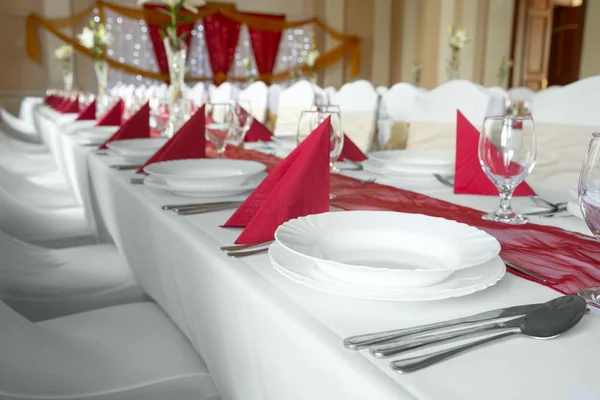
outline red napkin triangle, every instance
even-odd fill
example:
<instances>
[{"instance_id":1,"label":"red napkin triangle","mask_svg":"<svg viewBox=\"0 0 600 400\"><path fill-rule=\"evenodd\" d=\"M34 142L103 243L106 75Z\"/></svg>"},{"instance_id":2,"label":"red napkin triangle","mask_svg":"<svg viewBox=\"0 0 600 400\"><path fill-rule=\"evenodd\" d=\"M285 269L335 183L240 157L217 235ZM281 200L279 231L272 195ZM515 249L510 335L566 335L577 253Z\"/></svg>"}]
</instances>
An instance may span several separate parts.
<instances>
[{"instance_id":1,"label":"red napkin triangle","mask_svg":"<svg viewBox=\"0 0 600 400\"><path fill-rule=\"evenodd\" d=\"M117 103L102 115L98 120L95 126L120 126L122 122L122 117L124 112L125 104L121 98Z\"/></svg>"},{"instance_id":2,"label":"red napkin triangle","mask_svg":"<svg viewBox=\"0 0 600 400\"><path fill-rule=\"evenodd\" d=\"M68 101L64 104L60 110L61 112L66 113L79 113L79 97L78 95L72 100Z\"/></svg>"},{"instance_id":3,"label":"red napkin triangle","mask_svg":"<svg viewBox=\"0 0 600 400\"><path fill-rule=\"evenodd\" d=\"M65 105L68 100L69 99L61 96L58 96L56 100L54 102L52 106L55 110L60 112L60 111L64 105Z\"/></svg>"},{"instance_id":4,"label":"red napkin triangle","mask_svg":"<svg viewBox=\"0 0 600 400\"><path fill-rule=\"evenodd\" d=\"M113 134L110 138L99 147L99 149L105 149L107 148L106 144L112 141L119 140L129 139L146 138L150 138L150 127L149 123L150 115L150 109L148 102L143 106L130 118L123 123L118 131Z\"/></svg>"},{"instance_id":5,"label":"red napkin triangle","mask_svg":"<svg viewBox=\"0 0 600 400\"><path fill-rule=\"evenodd\" d=\"M345 133L344 138L343 146L342 150L338 159L342 161L345 159L356 162L366 161L367 157L356 145Z\"/></svg>"},{"instance_id":6,"label":"red napkin triangle","mask_svg":"<svg viewBox=\"0 0 600 400\"><path fill-rule=\"evenodd\" d=\"M170 139L141 167L137 171L137 173L142 173L145 166L153 163L172 160L185 159L204 158L206 154L205 121L205 112L204 106L194 114L180 129L174 136Z\"/></svg>"},{"instance_id":7,"label":"red napkin triangle","mask_svg":"<svg viewBox=\"0 0 600 400\"><path fill-rule=\"evenodd\" d=\"M248 131L245 136L244 141L246 142L271 141L273 133L267 128L259 120L254 119ZM242 113L248 114L247 111L240 107Z\"/></svg>"},{"instance_id":8,"label":"red napkin triangle","mask_svg":"<svg viewBox=\"0 0 600 400\"><path fill-rule=\"evenodd\" d=\"M461 112L457 110L456 160L455 167L454 190L454 194L491 195L498 196L498 190L482 170L478 155L478 146L480 133ZM527 183L523 181L515 190L513 196L529 196L536 194ZM522 168L519 164L512 163L507 167L510 169ZM488 147L490 151L497 151L493 145ZM503 169L507 168L502 164Z\"/></svg>"},{"instance_id":9,"label":"red napkin triangle","mask_svg":"<svg viewBox=\"0 0 600 400\"><path fill-rule=\"evenodd\" d=\"M93 100L90 104L85 107L79 114L76 120L78 121L87 120L95 120L96 116L96 100Z\"/></svg>"},{"instance_id":10,"label":"red napkin triangle","mask_svg":"<svg viewBox=\"0 0 600 400\"><path fill-rule=\"evenodd\" d=\"M236 241L237 244L253 244L272 240L277 227L291 219L313 214L327 212L329 208L330 175L329 170L330 134L330 123L329 118L322 123L291 153L281 162L277 165L223 226L226 227L246 227Z\"/></svg>"}]
</instances>

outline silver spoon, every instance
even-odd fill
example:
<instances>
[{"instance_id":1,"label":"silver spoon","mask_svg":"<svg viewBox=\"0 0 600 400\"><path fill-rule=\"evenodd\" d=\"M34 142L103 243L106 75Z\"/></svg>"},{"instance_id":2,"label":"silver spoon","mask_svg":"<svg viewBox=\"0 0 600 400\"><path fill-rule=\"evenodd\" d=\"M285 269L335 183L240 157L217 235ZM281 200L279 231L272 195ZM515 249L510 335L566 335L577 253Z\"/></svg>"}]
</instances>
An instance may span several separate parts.
<instances>
[{"instance_id":1,"label":"silver spoon","mask_svg":"<svg viewBox=\"0 0 600 400\"><path fill-rule=\"evenodd\" d=\"M576 295L567 295L547 302L538 308L530 312L524 317L517 319L509 326L492 336L452 348L420 356L394 361L389 366L394 370L401 373L413 372L442 361L475 347L503 337L519 334L538 339L546 339L553 338L573 328L581 319L586 311L586 300Z\"/></svg>"}]
</instances>

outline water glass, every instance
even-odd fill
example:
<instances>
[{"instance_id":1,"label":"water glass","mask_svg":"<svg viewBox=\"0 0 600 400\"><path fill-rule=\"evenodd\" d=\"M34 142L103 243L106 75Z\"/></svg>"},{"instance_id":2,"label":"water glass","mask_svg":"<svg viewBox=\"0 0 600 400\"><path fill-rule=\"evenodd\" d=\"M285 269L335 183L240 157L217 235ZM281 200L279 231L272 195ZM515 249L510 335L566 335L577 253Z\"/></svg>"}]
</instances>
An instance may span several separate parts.
<instances>
[{"instance_id":1,"label":"water glass","mask_svg":"<svg viewBox=\"0 0 600 400\"><path fill-rule=\"evenodd\" d=\"M585 220L590 230L596 238L600 239L600 133L593 133L588 149L583 162L579 180L578 193L579 204Z\"/></svg>"},{"instance_id":2,"label":"water glass","mask_svg":"<svg viewBox=\"0 0 600 400\"><path fill-rule=\"evenodd\" d=\"M249 131L254 119L252 112L251 104L249 100L243 99L238 99L235 106L234 119L234 124L236 128L242 131L244 136Z\"/></svg>"},{"instance_id":3,"label":"water glass","mask_svg":"<svg viewBox=\"0 0 600 400\"><path fill-rule=\"evenodd\" d=\"M342 150L344 136L341 128L339 111L331 111L308 110L302 112L298 127L297 136L297 143L299 144L323 122L328 118L330 118L331 133L330 140L330 167L332 172L336 172L333 164L338 160Z\"/></svg>"},{"instance_id":4,"label":"water glass","mask_svg":"<svg viewBox=\"0 0 600 400\"><path fill-rule=\"evenodd\" d=\"M529 116L520 116L507 115L486 118L478 147L478 154L481 166L484 172L498 189L500 196L500 204L498 209L494 212L483 216L483 219L517 225L526 223L527 219L515 213L511 207L511 198L516 187L525 180L535 166L537 147L537 141L533 119Z\"/></svg>"},{"instance_id":5,"label":"water glass","mask_svg":"<svg viewBox=\"0 0 600 400\"><path fill-rule=\"evenodd\" d=\"M206 116L206 139L214 145L217 151L217 157L223 159L228 137L232 128L233 118L233 106L229 103L208 103L205 108Z\"/></svg>"}]
</instances>

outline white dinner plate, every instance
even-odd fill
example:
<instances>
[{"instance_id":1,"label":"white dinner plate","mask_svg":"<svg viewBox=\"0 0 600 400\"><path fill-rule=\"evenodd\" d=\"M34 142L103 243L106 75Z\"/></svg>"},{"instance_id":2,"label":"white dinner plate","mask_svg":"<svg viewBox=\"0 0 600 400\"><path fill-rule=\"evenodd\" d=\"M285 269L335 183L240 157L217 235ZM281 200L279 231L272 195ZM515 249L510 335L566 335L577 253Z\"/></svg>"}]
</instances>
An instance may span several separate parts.
<instances>
[{"instance_id":1,"label":"white dinner plate","mask_svg":"<svg viewBox=\"0 0 600 400\"><path fill-rule=\"evenodd\" d=\"M180 196L187 197L209 198L216 197L224 197L240 195L247 193L255 189L260 183L265 174L258 176L251 181L243 185L228 188L212 187L197 189L192 189L180 188L171 186L163 181L157 179L150 175L145 177L144 184L149 187L169 192Z\"/></svg>"},{"instance_id":2,"label":"white dinner plate","mask_svg":"<svg viewBox=\"0 0 600 400\"><path fill-rule=\"evenodd\" d=\"M145 167L143 170L157 180L179 189L186 189L203 190L208 188L233 189L244 186L256 176L264 172L266 168L264 164L254 161L223 159L189 159L185 160L176 160L151 164Z\"/></svg>"},{"instance_id":3,"label":"white dinner plate","mask_svg":"<svg viewBox=\"0 0 600 400\"><path fill-rule=\"evenodd\" d=\"M483 290L496 284L505 275L506 267L499 256L481 265L457 271L447 279L435 285L424 288L382 288L378 289L347 284L334 280L326 274L312 261L287 250L276 242L269 247L269 256L274 269L290 280L316 290L342 296L369 300L388 301L430 301L465 296Z\"/></svg>"},{"instance_id":4,"label":"white dinner plate","mask_svg":"<svg viewBox=\"0 0 600 400\"><path fill-rule=\"evenodd\" d=\"M92 141L101 141L106 140L119 130L119 127L113 126L103 126L99 127L95 127L80 129L77 132L77 137L81 139Z\"/></svg>"},{"instance_id":5,"label":"white dinner plate","mask_svg":"<svg viewBox=\"0 0 600 400\"><path fill-rule=\"evenodd\" d=\"M142 138L138 139L134 139L120 140L109 142L107 146L111 153L115 155L124 157L128 161L135 163L142 163L149 159L153 155L166 143L168 139L162 138Z\"/></svg>"},{"instance_id":6,"label":"white dinner plate","mask_svg":"<svg viewBox=\"0 0 600 400\"><path fill-rule=\"evenodd\" d=\"M447 175L452 175L454 172L454 158L452 154L447 152L433 151L407 150L387 150L368 153L371 168L389 170L388 173L395 173L405 175L425 175L430 176L434 174Z\"/></svg>"},{"instance_id":7,"label":"white dinner plate","mask_svg":"<svg viewBox=\"0 0 600 400\"><path fill-rule=\"evenodd\" d=\"M313 261L327 274L338 280L363 286L405 288L425 287L441 282L456 271L484 263L496 257L500 251L500 244L494 237L479 229L455 221L423 215L385 211L349 211L345 212L329 212L293 219L279 226L275 233L275 240L288 250Z\"/></svg>"}]
</instances>

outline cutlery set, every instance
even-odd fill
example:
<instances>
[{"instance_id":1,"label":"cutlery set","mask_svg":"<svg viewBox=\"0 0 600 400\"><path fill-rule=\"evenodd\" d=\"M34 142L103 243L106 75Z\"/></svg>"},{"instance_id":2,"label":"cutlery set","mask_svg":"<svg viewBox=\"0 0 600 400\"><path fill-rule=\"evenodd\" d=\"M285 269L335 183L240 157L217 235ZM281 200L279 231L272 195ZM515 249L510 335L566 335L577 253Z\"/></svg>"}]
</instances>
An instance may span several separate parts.
<instances>
[{"instance_id":1,"label":"cutlery set","mask_svg":"<svg viewBox=\"0 0 600 400\"><path fill-rule=\"evenodd\" d=\"M273 241L268 241L255 244L236 245L224 246L220 248L222 251L226 252L229 257L240 258L267 253L270 245ZM259 246L261 248L254 249Z\"/></svg>"},{"instance_id":2,"label":"cutlery set","mask_svg":"<svg viewBox=\"0 0 600 400\"><path fill-rule=\"evenodd\" d=\"M587 304L585 299L577 295L568 295L554 299L543 304L530 304L489 311L466 317L415 327L377 333L353 336L345 339L343 343L347 349L356 351L367 349L373 357L382 359L397 356L403 356L403 358L391 362L390 367L397 372L404 373L414 372L452 357L480 345L505 337L518 334L537 339L548 339L556 337L574 327L587 311ZM468 340L472 341L454 346L447 347L456 342L464 342ZM441 346L441 350L429 351ZM419 354L412 357L412 353Z\"/></svg>"},{"instance_id":3,"label":"cutlery set","mask_svg":"<svg viewBox=\"0 0 600 400\"><path fill-rule=\"evenodd\" d=\"M238 207L243 203L239 201L228 201L222 202L202 203L179 204L177 205L166 205L162 206L163 211L164 210L172 211L179 215L192 215L224 210L233 209Z\"/></svg>"}]
</instances>

